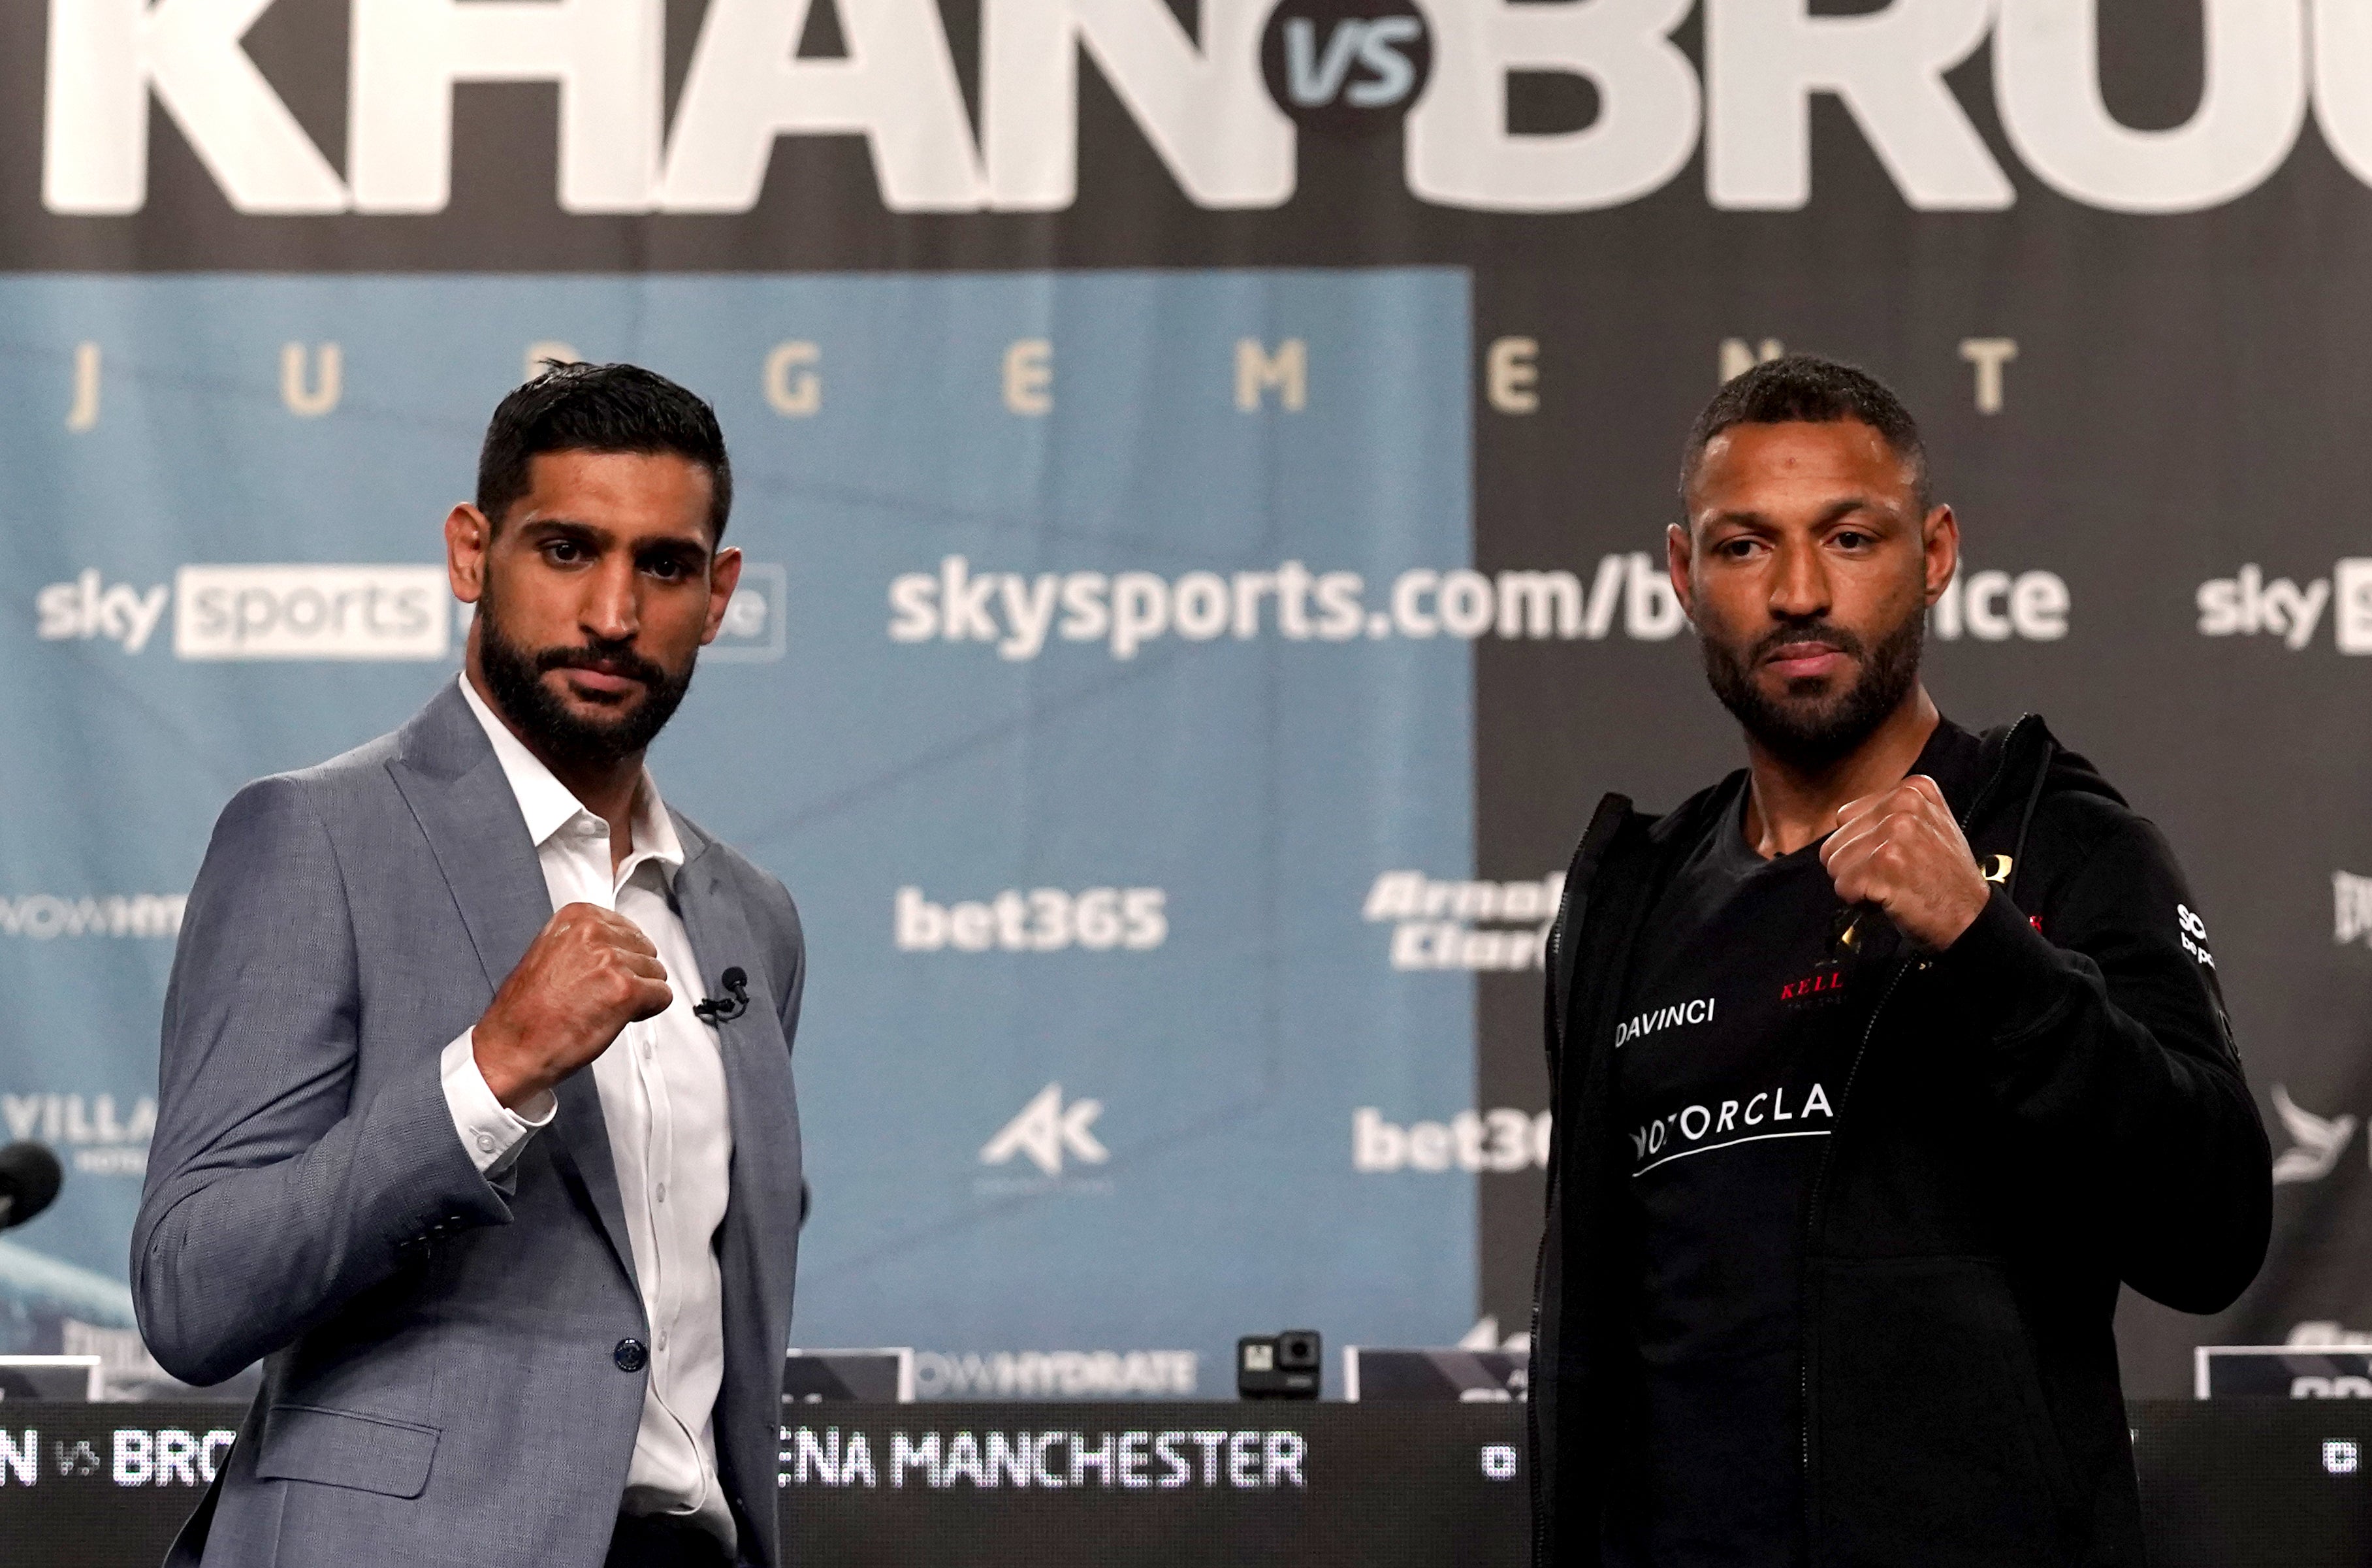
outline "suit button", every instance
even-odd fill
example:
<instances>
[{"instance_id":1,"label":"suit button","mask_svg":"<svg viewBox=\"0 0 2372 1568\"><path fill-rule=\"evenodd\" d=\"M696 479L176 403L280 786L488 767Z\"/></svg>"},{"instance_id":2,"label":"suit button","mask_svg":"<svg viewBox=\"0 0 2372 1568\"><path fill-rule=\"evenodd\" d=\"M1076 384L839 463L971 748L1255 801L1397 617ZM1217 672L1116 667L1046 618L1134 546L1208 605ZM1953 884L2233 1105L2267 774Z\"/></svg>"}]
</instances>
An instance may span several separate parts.
<instances>
[{"instance_id":1,"label":"suit button","mask_svg":"<svg viewBox=\"0 0 2372 1568\"><path fill-rule=\"evenodd\" d=\"M613 1350L613 1361L622 1371L631 1374L643 1370L647 1363L647 1351L643 1342L636 1339L627 1338L619 1342Z\"/></svg>"}]
</instances>

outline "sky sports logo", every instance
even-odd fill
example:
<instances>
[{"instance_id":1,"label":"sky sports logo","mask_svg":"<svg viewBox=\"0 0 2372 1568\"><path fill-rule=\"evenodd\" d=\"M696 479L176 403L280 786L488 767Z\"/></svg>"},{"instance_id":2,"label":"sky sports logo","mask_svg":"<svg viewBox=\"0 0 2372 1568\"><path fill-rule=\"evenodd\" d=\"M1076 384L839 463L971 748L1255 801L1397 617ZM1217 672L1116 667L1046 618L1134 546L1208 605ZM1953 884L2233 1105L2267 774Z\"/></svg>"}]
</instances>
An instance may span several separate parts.
<instances>
[{"instance_id":1,"label":"sky sports logo","mask_svg":"<svg viewBox=\"0 0 2372 1568\"><path fill-rule=\"evenodd\" d=\"M173 611L171 644L176 658L195 661L262 660L442 660L451 653L452 602L442 565L195 564L180 566L169 596ZM147 647L168 605L169 588L108 582L92 567L70 581L47 585L36 594L37 634L41 641L112 641L128 656Z\"/></svg>"},{"instance_id":2,"label":"sky sports logo","mask_svg":"<svg viewBox=\"0 0 2372 1568\"><path fill-rule=\"evenodd\" d=\"M170 642L176 658L192 661L442 661L454 656L467 616L457 616L443 564L256 563L182 565L171 587L108 582L97 567L39 589L35 597L37 636L49 642L109 641L134 656L149 646L169 604L173 612ZM785 649L787 574L780 564L750 563L704 656L730 663L780 660Z\"/></svg>"},{"instance_id":3,"label":"sky sports logo","mask_svg":"<svg viewBox=\"0 0 2372 1568\"><path fill-rule=\"evenodd\" d=\"M2328 612L2333 645L2343 655L2372 655L2372 556L2338 560L2329 576L2312 579L2302 585L2287 577L2268 578L2259 563L2244 563L2233 576L2203 582L2196 592L2199 633L2210 637L2272 635L2292 651L2306 649Z\"/></svg>"},{"instance_id":4,"label":"sky sports logo","mask_svg":"<svg viewBox=\"0 0 2372 1568\"><path fill-rule=\"evenodd\" d=\"M177 657L191 660L339 659L360 660L442 660L450 651L449 589L443 566L359 565L185 565L176 574L174 648Z\"/></svg>"},{"instance_id":5,"label":"sky sports logo","mask_svg":"<svg viewBox=\"0 0 2372 1568\"><path fill-rule=\"evenodd\" d=\"M963 555L945 556L937 572L901 574L888 587L890 641L990 644L1008 662L1035 660L1054 641L1104 645L1112 659L1128 660L1152 644L1172 637L1186 642L1248 641L1272 634L1288 641L1347 642L1364 638L1604 640L1617 629L1634 640L1660 641L1676 636L1687 621L1659 559L1637 552L1603 556L1587 582L1573 572L1413 568L1398 574L1377 594L1359 572L1315 570L1291 560L1270 570L1191 571L1172 578L1146 571L1041 573L975 572Z\"/></svg>"}]
</instances>

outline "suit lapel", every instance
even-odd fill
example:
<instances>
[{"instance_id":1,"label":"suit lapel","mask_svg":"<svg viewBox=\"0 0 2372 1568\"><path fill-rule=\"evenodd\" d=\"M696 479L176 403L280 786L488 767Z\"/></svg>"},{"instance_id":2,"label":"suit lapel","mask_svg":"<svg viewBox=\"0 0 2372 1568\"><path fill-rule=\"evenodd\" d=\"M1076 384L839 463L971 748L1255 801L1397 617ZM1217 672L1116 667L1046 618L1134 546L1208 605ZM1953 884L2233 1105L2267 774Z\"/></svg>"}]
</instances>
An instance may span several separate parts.
<instances>
[{"instance_id":1,"label":"suit lapel","mask_svg":"<svg viewBox=\"0 0 2372 1568\"><path fill-rule=\"evenodd\" d=\"M789 1057L773 1005L773 992L786 977L766 975L766 956L753 939L739 903L727 893L705 840L685 839L690 858L675 882L679 911L699 965L703 994L721 994L722 970L738 966L766 983L742 1016L718 1023L720 1051L729 1096L729 1117L734 1137L731 1190L726 1224L729 1256L734 1240L776 1237L796 1230L798 1204L798 1174ZM761 1245L751 1250L760 1257L770 1249Z\"/></svg>"},{"instance_id":2,"label":"suit lapel","mask_svg":"<svg viewBox=\"0 0 2372 1568\"><path fill-rule=\"evenodd\" d=\"M721 1276L725 1372L715 1415L720 1471L750 1524L749 1556L763 1562L776 1554L774 1471L784 1353L791 1317L801 1202L798 1132L788 1046L779 1023L782 995L796 976L773 973L776 952L753 939L748 913L729 876L730 861L703 832L677 813L674 819L688 858L674 881L675 904L701 972L695 981L706 994L720 994L723 970L738 967L750 976L750 1005L740 1016L718 1023L718 1041L734 1142L727 1203L716 1247Z\"/></svg>"},{"instance_id":3,"label":"suit lapel","mask_svg":"<svg viewBox=\"0 0 2372 1568\"><path fill-rule=\"evenodd\" d=\"M581 1202L596 1214L616 1258L628 1277L639 1288L616 1170L596 1083L589 1067L578 1070L557 1086L558 1107L553 1126L540 1136L552 1139L555 1162Z\"/></svg>"},{"instance_id":4,"label":"suit lapel","mask_svg":"<svg viewBox=\"0 0 2372 1568\"><path fill-rule=\"evenodd\" d=\"M481 760L457 774L442 777L409 758L399 758L387 764L431 846L479 958L490 996L517 965L552 914L550 896L516 798L495 756L480 733ZM464 707L461 717L475 729L475 719Z\"/></svg>"},{"instance_id":5,"label":"suit lapel","mask_svg":"<svg viewBox=\"0 0 2372 1568\"><path fill-rule=\"evenodd\" d=\"M481 962L490 1000L552 915L549 891L516 796L486 736L456 686L448 686L407 726L401 754L387 765L431 846ZM577 1198L595 1214L628 1278L634 1274L623 1209L596 1085L589 1071L581 1070L559 1085L556 1123L542 1135Z\"/></svg>"}]
</instances>

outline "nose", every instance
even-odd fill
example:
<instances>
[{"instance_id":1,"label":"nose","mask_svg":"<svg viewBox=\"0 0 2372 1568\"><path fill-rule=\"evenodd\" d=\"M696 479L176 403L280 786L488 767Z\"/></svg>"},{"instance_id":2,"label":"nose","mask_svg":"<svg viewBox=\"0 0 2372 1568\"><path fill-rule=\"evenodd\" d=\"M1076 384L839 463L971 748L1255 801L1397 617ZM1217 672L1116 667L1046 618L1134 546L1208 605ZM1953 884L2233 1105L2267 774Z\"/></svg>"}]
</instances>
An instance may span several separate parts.
<instances>
[{"instance_id":1,"label":"nose","mask_svg":"<svg viewBox=\"0 0 2372 1568\"><path fill-rule=\"evenodd\" d=\"M1770 587L1770 611L1775 620L1787 621L1808 620L1825 615L1831 608L1831 587L1820 550L1809 544L1792 540L1783 542L1775 552L1775 566Z\"/></svg>"},{"instance_id":2,"label":"nose","mask_svg":"<svg viewBox=\"0 0 2372 1568\"><path fill-rule=\"evenodd\" d=\"M597 640L614 643L631 641L639 630L638 578L632 559L620 552L606 559L587 576L586 595L580 605L580 625L587 633Z\"/></svg>"}]
</instances>

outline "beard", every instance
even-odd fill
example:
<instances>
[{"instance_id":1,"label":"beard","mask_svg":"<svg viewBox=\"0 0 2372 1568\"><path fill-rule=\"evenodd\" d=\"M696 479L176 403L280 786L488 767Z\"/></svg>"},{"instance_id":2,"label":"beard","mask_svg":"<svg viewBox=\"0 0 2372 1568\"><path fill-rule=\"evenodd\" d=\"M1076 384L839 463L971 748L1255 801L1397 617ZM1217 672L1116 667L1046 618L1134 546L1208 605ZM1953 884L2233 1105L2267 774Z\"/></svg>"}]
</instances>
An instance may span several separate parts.
<instances>
[{"instance_id":1,"label":"beard","mask_svg":"<svg viewBox=\"0 0 2372 1568\"><path fill-rule=\"evenodd\" d=\"M1714 692L1753 740L1792 768L1819 772L1855 751L1901 704L1916 683L1924 642L1924 607L1915 606L1908 617L1871 643L1824 620L1794 622L1773 629L1742 649L1711 635L1700 635L1707 675ZM1754 673L1769 651L1783 644L1814 638L1852 657L1859 672L1852 686L1820 695L1813 681L1797 682L1804 690L1773 699L1755 682Z\"/></svg>"},{"instance_id":2,"label":"beard","mask_svg":"<svg viewBox=\"0 0 2372 1568\"><path fill-rule=\"evenodd\" d=\"M629 643L595 641L580 645L531 650L514 642L504 633L493 592L483 595L477 615L481 667L497 705L541 753L567 766L612 767L641 754L669 722L689 689L697 657L677 677L634 651ZM610 719L589 718L574 711L542 683L542 676L552 669L592 668L641 682L642 699Z\"/></svg>"}]
</instances>

